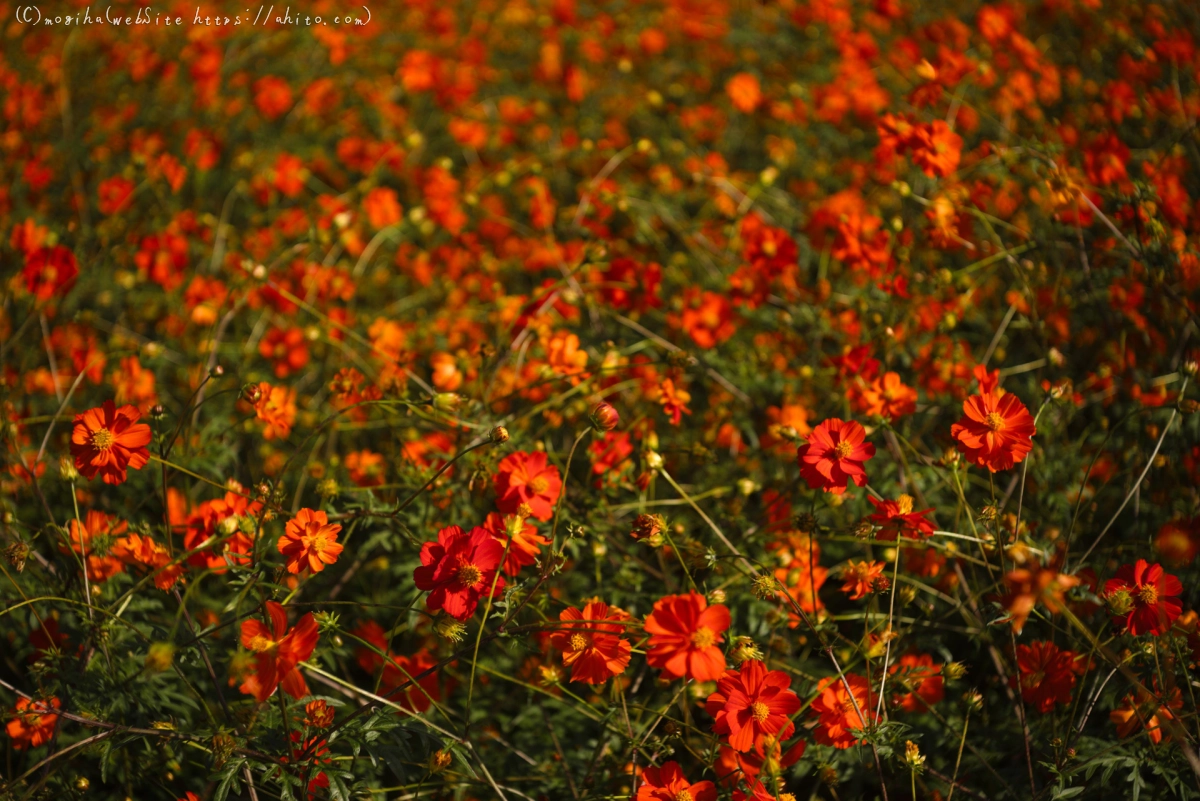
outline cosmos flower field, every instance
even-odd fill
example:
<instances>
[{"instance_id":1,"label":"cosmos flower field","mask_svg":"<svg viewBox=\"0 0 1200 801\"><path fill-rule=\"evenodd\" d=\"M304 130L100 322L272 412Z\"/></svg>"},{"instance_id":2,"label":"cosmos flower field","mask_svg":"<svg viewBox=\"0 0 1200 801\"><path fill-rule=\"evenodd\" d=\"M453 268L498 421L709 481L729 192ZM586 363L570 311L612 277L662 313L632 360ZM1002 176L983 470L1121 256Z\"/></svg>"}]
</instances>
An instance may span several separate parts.
<instances>
[{"instance_id":1,"label":"cosmos flower field","mask_svg":"<svg viewBox=\"0 0 1200 801\"><path fill-rule=\"evenodd\" d=\"M1200 798L1200 393L1200 6L1171 0L967 0L402 0L360 8L323 0L280 12L221 5L108 6L136 24L99 23L105 8L67 0L52 8L0 4L0 770L4 801L351 801L736 801Z\"/></svg>"}]
</instances>

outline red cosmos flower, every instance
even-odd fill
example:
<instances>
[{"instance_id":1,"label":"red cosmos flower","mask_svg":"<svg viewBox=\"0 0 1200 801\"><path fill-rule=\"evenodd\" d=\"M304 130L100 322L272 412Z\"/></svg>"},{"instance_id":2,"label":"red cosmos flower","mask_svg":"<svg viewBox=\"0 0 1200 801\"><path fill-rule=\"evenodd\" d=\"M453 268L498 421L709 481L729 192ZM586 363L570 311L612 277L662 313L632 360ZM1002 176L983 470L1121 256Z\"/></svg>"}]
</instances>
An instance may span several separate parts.
<instances>
[{"instance_id":1,"label":"red cosmos flower","mask_svg":"<svg viewBox=\"0 0 1200 801\"><path fill-rule=\"evenodd\" d=\"M877 512L869 516L869 520L881 527L875 538L881 541L895 541L899 535L912 539L926 539L935 532L934 524L924 517L933 510L929 509L913 511L913 497L903 494L895 501L877 500L869 495L868 499L876 508Z\"/></svg>"},{"instance_id":2,"label":"red cosmos flower","mask_svg":"<svg viewBox=\"0 0 1200 801\"><path fill-rule=\"evenodd\" d=\"M136 422L142 414L134 405L117 406L109 399L100 407L96 407L75 416L71 442L71 451L76 469L85 477L90 480L100 473L105 484L121 484L127 479L127 468L140 469L149 461L148 445L152 437L150 426Z\"/></svg>"},{"instance_id":3,"label":"red cosmos flower","mask_svg":"<svg viewBox=\"0 0 1200 801\"><path fill-rule=\"evenodd\" d=\"M717 604L710 607L705 597L693 591L686 595L667 596L656 602L651 613L646 619L644 629L651 635L648 644L647 662L652 666L659 668L674 678L688 676L697 681L710 681L719 679L725 671L725 658L718 644L723 641L722 633L730 626L730 615L727 606Z\"/></svg>"},{"instance_id":4,"label":"red cosmos flower","mask_svg":"<svg viewBox=\"0 0 1200 801\"><path fill-rule=\"evenodd\" d=\"M484 527L495 536L503 551L505 543L511 538L503 568L506 575L516 576L523 567L534 564L540 554L541 547L549 544L551 540L538 534L535 527L526 523L524 518L519 515L502 516L495 512L489 513L484 523Z\"/></svg>"},{"instance_id":5,"label":"red cosmos flower","mask_svg":"<svg viewBox=\"0 0 1200 801\"><path fill-rule=\"evenodd\" d=\"M642 783L639 787L635 801L688 801L716 801L717 793L715 785L710 781L704 781L692 784L684 776L678 762L668 761L658 768L648 767L642 773Z\"/></svg>"},{"instance_id":6,"label":"red cosmos flower","mask_svg":"<svg viewBox=\"0 0 1200 801\"><path fill-rule=\"evenodd\" d=\"M259 352L262 357L273 361L273 366L276 377L281 379L302 368L309 362L309 353L305 336L302 328L294 327L286 330L273 326L259 343Z\"/></svg>"},{"instance_id":7,"label":"red cosmos flower","mask_svg":"<svg viewBox=\"0 0 1200 801\"><path fill-rule=\"evenodd\" d=\"M715 719L713 732L727 737L730 747L741 752L748 751L764 738L770 736L783 741L792 735L795 727L788 717L800 709L801 702L794 692L790 690L791 677L781 671L768 671L764 663L758 660L746 660L737 671L727 671L718 683L718 690L707 698L706 709Z\"/></svg>"},{"instance_id":8,"label":"red cosmos flower","mask_svg":"<svg viewBox=\"0 0 1200 801\"><path fill-rule=\"evenodd\" d=\"M279 540L277 545L279 552L288 558L287 571L297 574L306 567L313 573L321 572L325 566L336 562L344 546L337 542L337 535L343 528L337 524L330 524L325 512L306 508L300 510L296 516L287 523L284 534Z\"/></svg>"},{"instance_id":9,"label":"red cosmos flower","mask_svg":"<svg viewBox=\"0 0 1200 801\"><path fill-rule=\"evenodd\" d=\"M1040 601L1053 613L1060 611L1065 604L1065 593L1082 582L1079 577L1060 572L1056 563L1043 568L1037 561L1031 561L1024 567L1012 570L1003 577L1007 592L999 601L1009 612L1014 631L1019 635L1034 606Z\"/></svg>"},{"instance_id":10,"label":"red cosmos flower","mask_svg":"<svg viewBox=\"0 0 1200 801\"><path fill-rule=\"evenodd\" d=\"M136 533L131 533L116 542L111 553L127 565L141 565L154 573L154 583L159 590L169 590L183 573L183 565L177 564L171 566L172 559L166 547L147 536L144 537Z\"/></svg>"},{"instance_id":11,"label":"red cosmos flower","mask_svg":"<svg viewBox=\"0 0 1200 801\"><path fill-rule=\"evenodd\" d=\"M259 703L266 701L280 685L293 698L302 698L309 693L306 682L296 666L311 656L318 640L318 628L312 612L305 614L293 629L288 630L286 612L281 605L273 601L266 601L265 608L271 623L270 627L256 619L244 620L241 627L241 645L255 654L255 672L248 676L240 687L241 692L254 696Z\"/></svg>"},{"instance_id":12,"label":"red cosmos flower","mask_svg":"<svg viewBox=\"0 0 1200 801\"><path fill-rule=\"evenodd\" d=\"M1155 548L1168 564L1177 567L1186 566L1195 560L1197 553L1200 553L1200 516L1189 519L1178 519L1169 521L1162 526L1154 538Z\"/></svg>"},{"instance_id":13,"label":"red cosmos flower","mask_svg":"<svg viewBox=\"0 0 1200 801\"><path fill-rule=\"evenodd\" d=\"M1051 641L1036 641L1026 645L1018 645L1016 651L1019 680L1023 700L1044 714L1052 711L1056 703L1069 706L1071 702L1071 693L1076 681L1076 676L1084 673L1088 667L1086 658L1074 652L1060 649ZM1015 686L1018 682L1015 677L1009 681Z\"/></svg>"},{"instance_id":14,"label":"red cosmos flower","mask_svg":"<svg viewBox=\"0 0 1200 801\"><path fill-rule=\"evenodd\" d=\"M184 548L190 551L197 548L211 537L231 536L215 548L193 554L188 560L190 565L206 567L217 573L224 573L229 563L248 564L255 542L242 530L247 527L252 533L257 525L255 520L261 511L261 503L250 499L239 493L243 488L235 482L231 482L223 498L212 499L201 504L187 516L184 537Z\"/></svg>"},{"instance_id":15,"label":"red cosmos flower","mask_svg":"<svg viewBox=\"0 0 1200 801\"><path fill-rule=\"evenodd\" d=\"M931 655L910 653L902 655L889 670L889 674L896 678L895 684L906 691L896 696L892 701L903 710L909 712L919 712L942 701L944 697L944 681L941 673L942 667L934 663Z\"/></svg>"},{"instance_id":16,"label":"red cosmos flower","mask_svg":"<svg viewBox=\"0 0 1200 801\"><path fill-rule=\"evenodd\" d=\"M45 302L57 294L65 294L73 284L78 274L78 265L73 252L67 248L60 245L52 247L41 247L26 256L23 274L28 292L33 294L38 302Z\"/></svg>"},{"instance_id":17,"label":"red cosmos flower","mask_svg":"<svg viewBox=\"0 0 1200 801\"><path fill-rule=\"evenodd\" d=\"M501 461L493 481L497 496L497 507L503 514L517 513L522 504L528 505L530 516L542 521L547 521L553 516L553 508L560 494L562 483L558 468L548 463L545 452L537 451L531 453L519 451L511 454Z\"/></svg>"},{"instance_id":18,"label":"red cosmos flower","mask_svg":"<svg viewBox=\"0 0 1200 801\"><path fill-rule=\"evenodd\" d=\"M840 749L847 749L860 741L852 734L852 730L863 730L877 722L873 694L865 677L853 674L846 674L844 683L838 675L822 679L818 685L819 694L810 707L819 717L818 725L814 731L816 742ZM847 683L851 692L846 692Z\"/></svg>"},{"instance_id":19,"label":"red cosmos flower","mask_svg":"<svg viewBox=\"0 0 1200 801\"><path fill-rule=\"evenodd\" d=\"M709 291L702 291L694 287L684 292L684 306L681 316L674 322L687 333L700 348L710 349L728 340L736 331L732 306L725 296Z\"/></svg>"},{"instance_id":20,"label":"red cosmos flower","mask_svg":"<svg viewBox=\"0 0 1200 801\"><path fill-rule=\"evenodd\" d=\"M629 615L602 602L594 601L586 604L582 612L573 607L562 610L559 619L567 625L552 635L550 644L563 651L563 665L571 667L571 680L592 684L601 684L626 670L631 657L631 644L621 637L626 627L622 623L630 619Z\"/></svg>"},{"instance_id":21,"label":"red cosmos flower","mask_svg":"<svg viewBox=\"0 0 1200 801\"><path fill-rule=\"evenodd\" d=\"M505 579L497 575L504 549L492 533L483 527L475 527L468 533L458 526L451 526L438 531L438 542L425 542L420 555L422 566L414 570L414 581L419 589L429 592L427 608L432 611L442 610L459 621L467 620L475 613L480 597L492 593L492 586L495 581L494 593L489 597L496 597L505 587Z\"/></svg>"},{"instance_id":22,"label":"red cosmos flower","mask_svg":"<svg viewBox=\"0 0 1200 801\"><path fill-rule=\"evenodd\" d=\"M851 479L860 487L867 483L867 476L862 464L875 455L875 445L865 441L865 431L859 423L832 418L824 421L814 428L806 444L799 447L797 456L802 476L813 489L820 488L835 495L844 493Z\"/></svg>"},{"instance_id":23,"label":"red cosmos flower","mask_svg":"<svg viewBox=\"0 0 1200 801\"><path fill-rule=\"evenodd\" d=\"M1121 626L1135 636L1146 633L1157 635L1165 634L1182 611L1178 596L1183 592L1183 585L1177 577L1165 573L1160 564L1149 565L1145 559L1139 559L1134 565L1122 565L1113 578L1106 582L1103 594L1113 614L1114 625Z\"/></svg>"},{"instance_id":24,"label":"red cosmos flower","mask_svg":"<svg viewBox=\"0 0 1200 801\"><path fill-rule=\"evenodd\" d=\"M15 750L22 750L39 747L52 738L59 715L51 711L61 708L61 703L56 696L43 701L21 698L17 700L13 715L6 725L7 734Z\"/></svg>"},{"instance_id":25,"label":"red cosmos flower","mask_svg":"<svg viewBox=\"0 0 1200 801\"><path fill-rule=\"evenodd\" d=\"M84 556L89 582L101 583L123 571L122 561L115 555L110 554L107 546L97 554L95 541L124 535L129 527L127 523L98 510L88 510L82 521L73 518L68 522L69 538L72 550Z\"/></svg>"},{"instance_id":26,"label":"red cosmos flower","mask_svg":"<svg viewBox=\"0 0 1200 801\"><path fill-rule=\"evenodd\" d=\"M994 390L969 397L963 404L964 416L951 427L951 434L957 441L957 448L975 465L988 468L990 472L1010 469L1025 458L1032 449L1031 439L1036 433L1033 416L1015 395Z\"/></svg>"}]
</instances>

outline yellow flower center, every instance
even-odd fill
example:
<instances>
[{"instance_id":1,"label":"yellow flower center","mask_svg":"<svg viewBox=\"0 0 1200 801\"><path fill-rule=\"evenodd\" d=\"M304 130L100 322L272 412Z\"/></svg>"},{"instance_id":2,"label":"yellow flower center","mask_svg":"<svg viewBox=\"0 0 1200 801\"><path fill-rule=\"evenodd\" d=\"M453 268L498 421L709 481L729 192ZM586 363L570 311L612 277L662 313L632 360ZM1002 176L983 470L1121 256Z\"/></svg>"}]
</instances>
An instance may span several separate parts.
<instances>
[{"instance_id":1,"label":"yellow flower center","mask_svg":"<svg viewBox=\"0 0 1200 801\"><path fill-rule=\"evenodd\" d=\"M269 638L263 635L256 635L251 640L249 644L250 651L258 652L262 652L271 648L275 643Z\"/></svg>"},{"instance_id":2,"label":"yellow flower center","mask_svg":"<svg viewBox=\"0 0 1200 801\"><path fill-rule=\"evenodd\" d=\"M674 795L672 801L693 801L693 796L689 790L685 789L680 791Z\"/></svg>"},{"instance_id":3,"label":"yellow flower center","mask_svg":"<svg viewBox=\"0 0 1200 801\"><path fill-rule=\"evenodd\" d=\"M529 484L530 488L537 494L543 494L548 488L549 481L543 476L539 475L532 480Z\"/></svg>"},{"instance_id":4,"label":"yellow flower center","mask_svg":"<svg viewBox=\"0 0 1200 801\"><path fill-rule=\"evenodd\" d=\"M841 441L835 446L834 451L836 455L839 459L847 458L852 452L854 448L852 444L846 441Z\"/></svg>"},{"instance_id":5,"label":"yellow flower center","mask_svg":"<svg viewBox=\"0 0 1200 801\"><path fill-rule=\"evenodd\" d=\"M900 514L905 515L912 513L913 509L913 498L906 494L901 494L898 499L898 507Z\"/></svg>"},{"instance_id":6,"label":"yellow flower center","mask_svg":"<svg viewBox=\"0 0 1200 801\"><path fill-rule=\"evenodd\" d=\"M481 581L482 577L482 570L476 565L469 563L464 563L459 566L456 576L460 584L466 587L473 587Z\"/></svg>"},{"instance_id":7,"label":"yellow flower center","mask_svg":"<svg viewBox=\"0 0 1200 801\"><path fill-rule=\"evenodd\" d=\"M713 646L716 641L716 634L706 627L701 627L692 635L691 640L693 646L700 649Z\"/></svg>"},{"instance_id":8,"label":"yellow flower center","mask_svg":"<svg viewBox=\"0 0 1200 801\"><path fill-rule=\"evenodd\" d=\"M1004 418L996 412L990 412L985 418L985 422L989 429L995 431L999 431L1004 425Z\"/></svg>"},{"instance_id":9,"label":"yellow flower center","mask_svg":"<svg viewBox=\"0 0 1200 801\"><path fill-rule=\"evenodd\" d=\"M116 438L110 430L106 428L101 428L92 433L92 443L98 450L107 450L115 443Z\"/></svg>"},{"instance_id":10,"label":"yellow flower center","mask_svg":"<svg viewBox=\"0 0 1200 801\"><path fill-rule=\"evenodd\" d=\"M754 702L750 707L751 713L754 720L759 723L765 722L768 718L770 714L770 711L766 704L760 701L761 702Z\"/></svg>"},{"instance_id":11,"label":"yellow flower center","mask_svg":"<svg viewBox=\"0 0 1200 801\"><path fill-rule=\"evenodd\" d=\"M572 635L569 642L571 650L576 652L584 650L588 645L587 638L581 634L577 633Z\"/></svg>"},{"instance_id":12,"label":"yellow flower center","mask_svg":"<svg viewBox=\"0 0 1200 801\"><path fill-rule=\"evenodd\" d=\"M1147 605L1152 605L1158 602L1159 594L1157 588L1152 585L1143 585L1138 591L1138 597L1141 602Z\"/></svg>"}]
</instances>

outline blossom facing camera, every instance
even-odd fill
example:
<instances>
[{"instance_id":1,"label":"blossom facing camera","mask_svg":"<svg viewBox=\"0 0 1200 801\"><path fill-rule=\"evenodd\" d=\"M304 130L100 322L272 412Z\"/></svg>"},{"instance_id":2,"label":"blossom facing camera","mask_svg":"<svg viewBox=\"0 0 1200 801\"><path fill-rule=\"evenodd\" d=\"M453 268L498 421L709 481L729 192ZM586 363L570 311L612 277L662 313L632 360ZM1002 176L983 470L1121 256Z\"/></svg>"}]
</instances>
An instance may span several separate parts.
<instances>
[{"instance_id":1,"label":"blossom facing camera","mask_svg":"<svg viewBox=\"0 0 1200 801\"><path fill-rule=\"evenodd\" d=\"M280 553L287 557L287 570L291 573L297 573L306 568L313 573L320 573L326 566L336 562L344 546L336 541L342 526L329 523L325 512L306 508L300 510L294 518L287 523L285 533L279 540L277 546Z\"/></svg>"},{"instance_id":2,"label":"blossom facing camera","mask_svg":"<svg viewBox=\"0 0 1200 801\"><path fill-rule=\"evenodd\" d=\"M1179 598L1183 591L1183 585L1177 577L1166 573L1158 562L1152 565L1140 558L1134 565L1122 565L1113 578L1106 583L1103 591L1115 624L1135 636L1148 633L1158 636L1166 633L1183 610Z\"/></svg>"},{"instance_id":3,"label":"blossom facing camera","mask_svg":"<svg viewBox=\"0 0 1200 801\"><path fill-rule=\"evenodd\" d=\"M667 675L674 678L689 677L696 681L713 681L722 677L726 666L724 654L718 646L723 642L723 632L728 629L731 621L728 608L723 605L709 605L705 597L693 591L686 595L667 596L657 601L645 622L645 630L651 635L648 644L647 661L653 667L660 668Z\"/></svg>"},{"instance_id":4,"label":"blossom facing camera","mask_svg":"<svg viewBox=\"0 0 1200 801\"><path fill-rule=\"evenodd\" d=\"M799 447L797 454L801 475L812 489L822 489L826 493L843 494L852 480L859 487L866 485L868 479L863 464L875 455L875 445L865 441L865 429L857 422L832 418L822 422L813 429L806 444Z\"/></svg>"},{"instance_id":5,"label":"blossom facing camera","mask_svg":"<svg viewBox=\"0 0 1200 801\"><path fill-rule=\"evenodd\" d=\"M970 462L993 473L1011 468L1025 459L1032 449L1032 437L1037 433L1033 417L1017 397L1011 393L998 394L998 389L969 397L963 404L964 416L951 427L951 435L956 441L957 447Z\"/></svg>"},{"instance_id":6,"label":"blossom facing camera","mask_svg":"<svg viewBox=\"0 0 1200 801\"><path fill-rule=\"evenodd\" d=\"M497 597L505 586L505 579L497 574L503 555L503 547L490 531L482 527L475 527L468 533L457 525L439 530L437 542L425 542L420 554L422 566L414 570L413 578L418 588L429 593L426 607L431 611L442 610L458 621L465 621L474 615L481 597Z\"/></svg>"},{"instance_id":7,"label":"blossom facing camera","mask_svg":"<svg viewBox=\"0 0 1200 801\"><path fill-rule=\"evenodd\" d=\"M140 469L149 462L148 445L152 438L150 426L137 422L142 414L135 406L125 405L118 408L112 400L75 416L70 446L76 469L89 481L99 474L105 484L121 484L127 479L127 469Z\"/></svg>"},{"instance_id":8,"label":"blossom facing camera","mask_svg":"<svg viewBox=\"0 0 1200 801\"><path fill-rule=\"evenodd\" d=\"M294 628L288 629L286 612L281 605L273 601L267 601L265 605L266 616L270 622L269 626L254 618L243 621L241 628L241 645L253 654L254 666L239 688L243 693L254 696L259 703L264 703L280 686L291 697L299 699L309 694L307 684L297 665L312 656L319 636L318 626L312 613L305 614Z\"/></svg>"},{"instance_id":9,"label":"blossom facing camera","mask_svg":"<svg viewBox=\"0 0 1200 801\"><path fill-rule=\"evenodd\" d=\"M769 736L784 741L795 731L790 716L801 708L799 697L790 689L791 679L785 672L768 670L762 661L752 659L743 662L738 671L727 671L718 683L718 689L706 701L706 711L716 719L712 730L727 739L730 747L739 752L749 751Z\"/></svg>"}]
</instances>

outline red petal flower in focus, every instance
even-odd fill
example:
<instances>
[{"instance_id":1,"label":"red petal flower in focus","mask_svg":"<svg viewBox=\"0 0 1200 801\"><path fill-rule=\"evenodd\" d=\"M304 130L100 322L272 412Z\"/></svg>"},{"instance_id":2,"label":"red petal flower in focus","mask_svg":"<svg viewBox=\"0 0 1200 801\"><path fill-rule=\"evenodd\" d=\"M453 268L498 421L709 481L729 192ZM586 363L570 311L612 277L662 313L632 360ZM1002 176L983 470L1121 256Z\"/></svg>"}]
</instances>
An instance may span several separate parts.
<instances>
[{"instance_id":1,"label":"red petal flower in focus","mask_svg":"<svg viewBox=\"0 0 1200 801\"><path fill-rule=\"evenodd\" d=\"M491 532L482 527L475 527L468 533L458 526L451 526L438 531L438 542L425 542L420 555L422 566L414 569L414 580L418 588L429 593L426 607L431 611L442 610L459 621L467 620L475 613L480 597L490 593L495 582L494 597L505 587L505 579L496 575L503 553L503 548Z\"/></svg>"},{"instance_id":2,"label":"red petal flower in focus","mask_svg":"<svg viewBox=\"0 0 1200 801\"><path fill-rule=\"evenodd\" d=\"M286 612L281 605L273 601L266 601L265 608L271 623L270 627L256 619L244 620L241 627L241 644L255 655L255 672L247 677L239 689L246 694L253 695L259 703L266 701L280 685L291 697L299 699L309 694L306 682L296 666L311 656L318 639L318 628L312 613L305 614L293 629L288 630Z\"/></svg>"},{"instance_id":3,"label":"red petal flower in focus","mask_svg":"<svg viewBox=\"0 0 1200 801\"><path fill-rule=\"evenodd\" d=\"M126 405L119 408L109 399L100 407L95 407L75 416L71 442L71 451L76 469L89 480L100 473L105 484L121 484L127 479L127 468L140 469L149 461L148 445L152 436L149 425L137 423L142 413L134 406Z\"/></svg>"},{"instance_id":4,"label":"red petal flower in focus","mask_svg":"<svg viewBox=\"0 0 1200 801\"><path fill-rule=\"evenodd\" d=\"M504 562L503 572L507 575L516 576L523 567L535 564L543 546L550 544L550 539L539 534L534 526L526 523L524 518L519 515L502 516L492 511L485 520L484 526L495 536L503 551L505 543L511 538Z\"/></svg>"},{"instance_id":5,"label":"red petal flower in focus","mask_svg":"<svg viewBox=\"0 0 1200 801\"><path fill-rule=\"evenodd\" d=\"M762 661L749 659L741 665L739 671L727 671L718 684L718 690L707 698L706 709L715 719L713 730L719 735L726 736L730 747L741 752L749 751L765 737L774 736L779 740L786 740L795 730L789 717L801 708L801 701L790 688L791 678L783 671L768 671Z\"/></svg>"},{"instance_id":6,"label":"red petal flower in focus","mask_svg":"<svg viewBox=\"0 0 1200 801\"><path fill-rule=\"evenodd\" d=\"M642 773L642 783L639 788L635 801L688 801L716 801L717 793L715 785L710 781L704 781L692 784L684 776L678 762L668 761L659 768L649 767Z\"/></svg>"},{"instance_id":7,"label":"red petal flower in focus","mask_svg":"<svg viewBox=\"0 0 1200 801\"><path fill-rule=\"evenodd\" d=\"M859 423L832 418L824 421L814 428L807 442L798 449L798 460L802 476L813 489L819 488L834 494L843 494L852 479L857 486L863 486L868 482L863 463L875 455L875 446L865 441L865 431Z\"/></svg>"},{"instance_id":8,"label":"red petal flower in focus","mask_svg":"<svg viewBox=\"0 0 1200 801\"><path fill-rule=\"evenodd\" d=\"M816 742L840 749L847 749L860 741L852 734L852 730L863 730L876 723L874 697L865 678L854 674L846 674L844 683L838 675L822 679L818 685L819 695L810 707L819 717L818 725L814 731ZM852 693L846 691L847 683Z\"/></svg>"},{"instance_id":9,"label":"red petal flower in focus","mask_svg":"<svg viewBox=\"0 0 1200 801\"><path fill-rule=\"evenodd\" d=\"M1022 461L1032 449L1031 439L1036 433L1033 417L1017 397L1011 393L1000 394L996 390L969 397L963 404L964 416L951 427L951 435L957 442L958 449L975 465L986 468L993 473L1011 468Z\"/></svg>"},{"instance_id":10,"label":"red petal flower in focus","mask_svg":"<svg viewBox=\"0 0 1200 801\"><path fill-rule=\"evenodd\" d=\"M1112 579L1106 582L1103 594L1113 614L1114 625L1122 626L1135 636L1146 633L1157 635L1165 634L1182 611L1181 603L1178 599L1184 588L1177 577L1166 573L1158 562L1152 565L1140 558L1134 565L1123 565Z\"/></svg>"},{"instance_id":11,"label":"red petal flower in focus","mask_svg":"<svg viewBox=\"0 0 1200 801\"><path fill-rule=\"evenodd\" d=\"M600 684L625 671L631 658L631 647L629 642L620 636L626 628L622 623L630 617L619 609L610 609L606 603L595 601L586 604L582 612L572 607L562 610L559 619L568 625L551 636L551 645L563 651L563 665L571 667L571 680L592 684Z\"/></svg>"},{"instance_id":12,"label":"red petal flower in focus","mask_svg":"<svg viewBox=\"0 0 1200 801\"><path fill-rule=\"evenodd\" d=\"M653 610L645 622L645 629L651 636L648 643L647 661L653 667L659 668L674 678L690 677L697 681L710 681L719 679L725 671L725 657L718 645L723 641L722 633L731 625L728 607L718 604L710 607L705 597L693 591L686 595L666 596L655 603Z\"/></svg>"},{"instance_id":13,"label":"red petal flower in focus","mask_svg":"<svg viewBox=\"0 0 1200 801\"><path fill-rule=\"evenodd\" d=\"M321 572L326 565L335 563L344 546L336 542L342 527L337 524L329 524L326 512L304 508L286 524L285 533L278 542L278 551L288 558L287 571L298 574L304 567L315 573Z\"/></svg>"},{"instance_id":14,"label":"red petal flower in focus","mask_svg":"<svg viewBox=\"0 0 1200 801\"><path fill-rule=\"evenodd\" d=\"M934 663L932 657L927 654L908 653L901 656L888 672L896 679L893 685L907 691L895 697L892 701L906 712L923 712L944 699L944 680L941 674L942 667Z\"/></svg>"},{"instance_id":15,"label":"red petal flower in focus","mask_svg":"<svg viewBox=\"0 0 1200 801\"><path fill-rule=\"evenodd\" d=\"M517 451L511 454L501 461L494 479L498 509L505 514L517 513L523 503L529 507L529 515L543 521L549 520L553 513L553 507L560 494L562 483L558 467L548 464L545 452L537 451L530 453Z\"/></svg>"}]
</instances>

